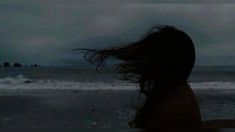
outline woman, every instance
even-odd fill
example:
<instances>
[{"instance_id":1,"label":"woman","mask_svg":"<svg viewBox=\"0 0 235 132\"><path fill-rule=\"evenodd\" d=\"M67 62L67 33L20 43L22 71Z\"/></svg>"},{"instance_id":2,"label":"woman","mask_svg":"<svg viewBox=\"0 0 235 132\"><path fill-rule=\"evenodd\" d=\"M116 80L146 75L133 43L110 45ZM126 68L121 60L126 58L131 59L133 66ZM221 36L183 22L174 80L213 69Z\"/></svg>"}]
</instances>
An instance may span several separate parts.
<instances>
[{"instance_id":1,"label":"woman","mask_svg":"<svg viewBox=\"0 0 235 132\"><path fill-rule=\"evenodd\" d=\"M123 75L122 79L131 81L139 84L139 92L145 96L145 103L137 111L135 118L129 123L129 127L140 128L175 127L201 127L201 117L199 108L195 97L187 81L195 62L195 51L193 43L191 39L187 34L180 30L179 30L172 26L159 26L153 28L140 40L123 47L109 48L100 50L82 49L77 50L88 50L84 57L90 62L97 64L97 71L101 70L104 66L105 62L110 56L122 61L114 66L114 71Z\"/></svg>"}]
</instances>

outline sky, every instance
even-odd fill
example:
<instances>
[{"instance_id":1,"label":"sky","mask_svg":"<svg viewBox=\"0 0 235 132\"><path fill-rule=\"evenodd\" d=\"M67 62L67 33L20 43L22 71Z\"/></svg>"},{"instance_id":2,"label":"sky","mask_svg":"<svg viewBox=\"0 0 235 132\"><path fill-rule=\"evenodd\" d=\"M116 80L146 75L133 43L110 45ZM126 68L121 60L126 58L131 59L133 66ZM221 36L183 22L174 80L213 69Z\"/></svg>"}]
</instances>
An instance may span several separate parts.
<instances>
[{"instance_id":1,"label":"sky","mask_svg":"<svg viewBox=\"0 0 235 132\"><path fill-rule=\"evenodd\" d=\"M153 2L150 0L144 2L140 0L131 0L127 2L117 0L113 0L108 2L104 0L97 1L93 0L26 0L2 0L0 3L0 63L7 61L12 62L19 62L25 65L36 63L43 65L81 65L85 63L80 54L75 54L71 49L80 48L102 48L123 45L139 40L151 27L158 25L172 25L186 32L192 39L195 45L196 51L196 65L235 65L235 4L228 1L206 2L188 2L181 0L177 2L173 0Z\"/></svg>"}]
</instances>

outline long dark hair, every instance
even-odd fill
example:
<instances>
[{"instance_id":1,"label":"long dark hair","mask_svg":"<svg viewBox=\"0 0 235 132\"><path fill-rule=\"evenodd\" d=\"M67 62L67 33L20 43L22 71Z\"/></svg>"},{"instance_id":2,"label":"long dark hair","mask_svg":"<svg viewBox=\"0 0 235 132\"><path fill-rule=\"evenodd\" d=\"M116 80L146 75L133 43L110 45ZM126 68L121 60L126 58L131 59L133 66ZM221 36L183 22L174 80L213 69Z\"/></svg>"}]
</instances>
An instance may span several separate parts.
<instances>
[{"instance_id":1,"label":"long dark hair","mask_svg":"<svg viewBox=\"0 0 235 132\"><path fill-rule=\"evenodd\" d=\"M113 71L122 75L122 79L136 83L138 83L140 88L140 93L145 95L146 99L145 104L139 109L133 122L136 124L136 127L145 127L148 119L148 113L151 113L151 110L154 109L152 103L160 102L162 96L166 93L175 89L177 85L181 85L187 83L188 76L189 76L194 65L195 59L195 50L191 38L183 31L179 30L172 26L156 26L151 29L138 41L122 47L115 47L103 49L85 49L79 48L75 50L85 50L86 52L84 58L89 62L97 65L96 70L99 71L104 68L105 62L108 58L113 57L121 61L121 62L113 66Z\"/></svg>"}]
</instances>

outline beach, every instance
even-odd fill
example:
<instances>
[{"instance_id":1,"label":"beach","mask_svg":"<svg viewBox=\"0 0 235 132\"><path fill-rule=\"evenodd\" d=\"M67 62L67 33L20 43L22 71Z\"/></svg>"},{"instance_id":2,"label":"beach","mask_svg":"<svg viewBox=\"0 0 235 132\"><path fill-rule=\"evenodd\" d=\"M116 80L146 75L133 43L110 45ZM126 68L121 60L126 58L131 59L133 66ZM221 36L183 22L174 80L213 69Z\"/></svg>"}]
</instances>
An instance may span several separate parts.
<instances>
[{"instance_id":1,"label":"beach","mask_svg":"<svg viewBox=\"0 0 235 132\"><path fill-rule=\"evenodd\" d=\"M127 127L127 122L132 115L134 114L131 107L131 100L134 95L134 91L129 91L97 90L90 90L86 91L82 90L36 90L7 90L1 91L0 102L1 106L0 113L0 121L1 127L12 128L18 127L23 128L27 127L32 128L51 127L55 128L66 127L71 127L88 128L95 127L108 128L112 127L125 128Z\"/></svg>"},{"instance_id":2,"label":"beach","mask_svg":"<svg viewBox=\"0 0 235 132\"><path fill-rule=\"evenodd\" d=\"M0 112L0 128L128 128L128 121L132 119L135 114L135 110L133 105L141 101L137 99L138 95L137 90L65 90L51 90L41 89L32 90L26 89L10 90L2 89L0 92L0 103L1 107ZM203 90L194 90L197 97L201 111L203 120L224 119L235 119L235 110L234 112L235 104L233 103L235 100L235 90L215 90L211 89Z\"/></svg>"},{"instance_id":3,"label":"beach","mask_svg":"<svg viewBox=\"0 0 235 132\"><path fill-rule=\"evenodd\" d=\"M138 93L138 84L129 83L125 81L116 80L114 73L99 73L88 70L80 70L76 68L64 67L61 68L55 67L27 68L21 67L23 68L4 68L0 69L0 128L128 128L128 123L134 116L136 111L135 108L141 104L143 97L139 98ZM197 69L190 75L189 83L197 98L200 108L203 121L215 120L219 119L226 120L235 120L235 78L235 67L211 67L207 68L203 67L202 69Z\"/></svg>"}]
</instances>

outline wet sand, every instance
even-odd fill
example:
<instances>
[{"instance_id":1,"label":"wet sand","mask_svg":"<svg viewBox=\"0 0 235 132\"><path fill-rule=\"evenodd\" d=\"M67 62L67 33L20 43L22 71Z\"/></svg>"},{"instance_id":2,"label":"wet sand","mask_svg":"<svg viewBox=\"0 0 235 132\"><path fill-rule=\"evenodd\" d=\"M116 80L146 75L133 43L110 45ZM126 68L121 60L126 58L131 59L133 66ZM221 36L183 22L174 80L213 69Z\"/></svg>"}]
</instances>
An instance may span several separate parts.
<instances>
[{"instance_id":1,"label":"wet sand","mask_svg":"<svg viewBox=\"0 0 235 132\"><path fill-rule=\"evenodd\" d=\"M5 127L9 128L16 127L28 127L32 128L47 127L83 127L81 128L99 127L106 128L115 127L126 128L128 119L132 115L135 113L131 112L131 100L135 92L131 91L115 91L109 90L89 91L67 90L15 90L17 91L10 90L6 90L1 92L0 99L0 128Z\"/></svg>"},{"instance_id":2,"label":"wet sand","mask_svg":"<svg viewBox=\"0 0 235 132\"><path fill-rule=\"evenodd\" d=\"M127 122L132 119L135 113L132 103L137 101L138 92L132 90L0 90L0 128L72 128L124 128L128 128ZM235 90L196 90L195 93L197 96L201 110L203 120L220 119L220 118L227 119L234 119L235 115Z\"/></svg>"}]
</instances>

